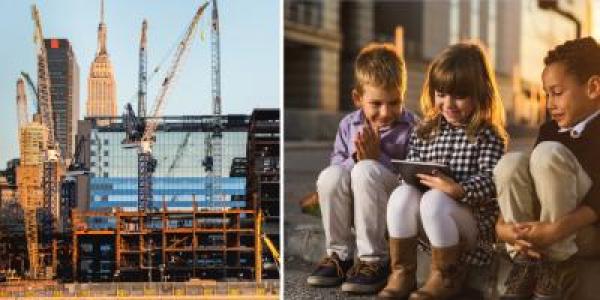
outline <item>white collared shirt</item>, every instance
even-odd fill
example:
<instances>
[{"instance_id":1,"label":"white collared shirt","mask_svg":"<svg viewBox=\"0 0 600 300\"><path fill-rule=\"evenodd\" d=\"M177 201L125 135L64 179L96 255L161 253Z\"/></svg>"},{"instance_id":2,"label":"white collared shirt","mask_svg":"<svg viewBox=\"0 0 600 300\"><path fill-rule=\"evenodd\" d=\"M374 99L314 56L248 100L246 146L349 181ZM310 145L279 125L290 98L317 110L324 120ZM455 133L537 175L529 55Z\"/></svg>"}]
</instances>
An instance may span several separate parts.
<instances>
[{"instance_id":1,"label":"white collared shirt","mask_svg":"<svg viewBox=\"0 0 600 300\"><path fill-rule=\"evenodd\" d=\"M573 127L565 128L561 128L557 131L561 133L565 132L570 131L570 136L573 138L579 138L584 130L587 124L597 116L600 115L600 110L592 114L585 119L574 126Z\"/></svg>"}]
</instances>

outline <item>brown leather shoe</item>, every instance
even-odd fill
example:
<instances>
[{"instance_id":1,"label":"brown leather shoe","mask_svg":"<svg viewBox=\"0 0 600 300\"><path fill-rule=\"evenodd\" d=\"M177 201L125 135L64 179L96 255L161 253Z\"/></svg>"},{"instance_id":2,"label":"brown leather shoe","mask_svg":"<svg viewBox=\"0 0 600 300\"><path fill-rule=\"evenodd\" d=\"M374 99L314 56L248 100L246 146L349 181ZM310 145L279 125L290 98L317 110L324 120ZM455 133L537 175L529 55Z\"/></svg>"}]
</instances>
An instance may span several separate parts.
<instances>
[{"instance_id":1,"label":"brown leather shoe","mask_svg":"<svg viewBox=\"0 0 600 300\"><path fill-rule=\"evenodd\" d=\"M546 261L542 263L540 271L540 276L535 287L533 300L560 300L565 299L565 292L573 288L576 281L577 273L576 266L573 258L568 259L568 260L560 262Z\"/></svg>"},{"instance_id":2,"label":"brown leather shoe","mask_svg":"<svg viewBox=\"0 0 600 300\"><path fill-rule=\"evenodd\" d=\"M459 262L462 247L459 245L441 248L432 247L432 254L431 269L426 283L418 290L410 295L410 300L440 300L447 299L457 294L461 291L467 273L466 267Z\"/></svg>"},{"instance_id":3,"label":"brown leather shoe","mask_svg":"<svg viewBox=\"0 0 600 300\"><path fill-rule=\"evenodd\" d=\"M531 258L524 254L518 253L512 261L512 266L508 276L507 277L505 282L506 290L504 294L500 297L500 300L529 300L533 294L533 291L536 284L539 273L539 268L541 264L539 260Z\"/></svg>"},{"instance_id":4,"label":"brown leather shoe","mask_svg":"<svg viewBox=\"0 0 600 300\"><path fill-rule=\"evenodd\" d=\"M410 238L390 238L390 254L391 272L389 278L388 276L387 284L383 290L379 292L378 297L385 299L394 299L407 297L410 293L416 289L417 248L417 237L412 237Z\"/></svg>"}]
</instances>

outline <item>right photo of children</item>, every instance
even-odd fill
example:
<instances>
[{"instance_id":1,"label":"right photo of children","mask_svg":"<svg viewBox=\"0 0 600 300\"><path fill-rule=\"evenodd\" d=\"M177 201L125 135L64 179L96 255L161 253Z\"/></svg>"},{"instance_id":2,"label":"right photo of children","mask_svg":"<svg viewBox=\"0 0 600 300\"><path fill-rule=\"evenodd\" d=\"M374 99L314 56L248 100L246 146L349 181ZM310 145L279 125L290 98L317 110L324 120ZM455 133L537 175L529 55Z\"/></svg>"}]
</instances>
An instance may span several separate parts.
<instances>
[{"instance_id":1,"label":"right photo of children","mask_svg":"<svg viewBox=\"0 0 600 300\"><path fill-rule=\"evenodd\" d=\"M517 300L600 299L600 155L600 0L519 1L515 0L373 1L316 1L284 0L284 281L284 299L504 299Z\"/></svg>"}]
</instances>

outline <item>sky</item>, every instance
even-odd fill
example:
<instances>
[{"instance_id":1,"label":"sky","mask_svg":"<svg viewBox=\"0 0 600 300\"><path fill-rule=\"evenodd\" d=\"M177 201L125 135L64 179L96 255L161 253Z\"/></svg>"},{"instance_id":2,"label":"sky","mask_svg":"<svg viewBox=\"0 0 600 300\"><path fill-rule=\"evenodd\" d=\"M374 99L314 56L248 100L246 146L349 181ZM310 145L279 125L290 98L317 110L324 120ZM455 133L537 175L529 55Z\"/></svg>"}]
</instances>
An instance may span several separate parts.
<instances>
[{"instance_id":1,"label":"sky","mask_svg":"<svg viewBox=\"0 0 600 300\"><path fill-rule=\"evenodd\" d=\"M16 97L16 81L21 71L27 72L36 80L36 58L33 37L34 26L31 17L31 5L36 4L40 12L44 36L48 38L66 38L71 42L80 71L80 92L79 101L80 119L84 117L87 97L87 79L90 67L97 50L97 32L100 16L100 0L0 0L0 9L4 14L0 21L0 36L4 41L0 50L0 154L0 169L4 169L8 160L18 156ZM220 24L222 114L250 114L253 108L272 108L280 106L280 53L281 33L280 0L247 1L237 0L219 0L218 4ZM105 23L107 27L107 48L114 70L117 88L117 107L120 115L126 102L137 105L138 54L141 25L144 18L148 21L148 81L147 108L151 108L165 73L171 63L175 47L182 37L198 7L203 4L205 0L105 0ZM200 20L197 33L181 66L169 94L163 115L194 115L211 113L211 90L210 15L210 5ZM161 71L152 76L154 69L160 65Z\"/></svg>"}]
</instances>

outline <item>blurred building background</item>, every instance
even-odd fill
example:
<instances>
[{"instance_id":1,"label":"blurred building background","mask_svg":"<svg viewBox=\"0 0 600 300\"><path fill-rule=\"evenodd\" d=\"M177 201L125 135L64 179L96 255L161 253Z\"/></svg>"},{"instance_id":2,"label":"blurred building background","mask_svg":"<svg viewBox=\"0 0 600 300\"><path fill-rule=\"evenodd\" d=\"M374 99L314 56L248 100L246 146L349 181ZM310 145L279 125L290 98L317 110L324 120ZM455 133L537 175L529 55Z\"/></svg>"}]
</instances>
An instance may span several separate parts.
<instances>
[{"instance_id":1,"label":"blurred building background","mask_svg":"<svg viewBox=\"0 0 600 300\"><path fill-rule=\"evenodd\" d=\"M405 99L407 108L418 113L418 100L428 62L447 46L466 39L476 39L489 48L490 56L495 69L510 126L520 125L532 128L536 127L545 119L545 101L540 79L544 58L548 50L579 35L600 37L598 26L600 0L521 1L517 0L456 0L434 1L371 1L365 0L343 1L338 0L326 1L284 0L284 12L285 27L284 38L284 80L285 134L286 140L331 140L335 134L339 120L347 112L354 109L350 96L353 84L353 61L361 47L372 41L395 43L405 55L408 73L408 91Z\"/></svg>"}]
</instances>

